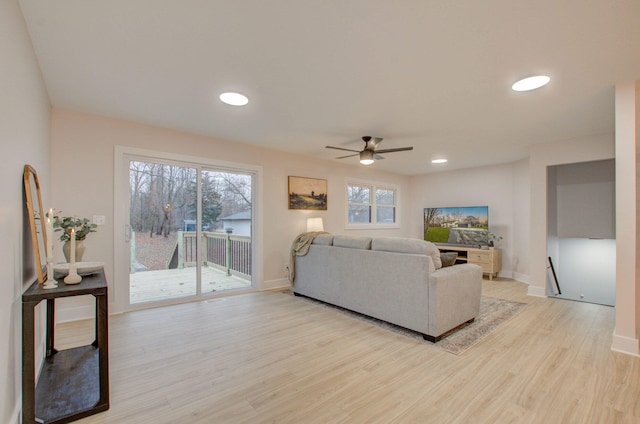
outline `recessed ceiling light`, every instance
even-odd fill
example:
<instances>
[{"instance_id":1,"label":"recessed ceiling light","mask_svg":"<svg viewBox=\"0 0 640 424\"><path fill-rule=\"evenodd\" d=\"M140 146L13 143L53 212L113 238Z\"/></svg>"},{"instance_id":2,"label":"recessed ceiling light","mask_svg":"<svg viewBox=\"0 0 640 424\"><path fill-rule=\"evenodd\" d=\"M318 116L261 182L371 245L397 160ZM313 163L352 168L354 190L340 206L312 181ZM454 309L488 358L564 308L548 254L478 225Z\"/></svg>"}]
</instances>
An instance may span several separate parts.
<instances>
[{"instance_id":1,"label":"recessed ceiling light","mask_svg":"<svg viewBox=\"0 0 640 424\"><path fill-rule=\"evenodd\" d=\"M225 92L227 93L222 93L219 97L221 101L229 105L236 106L243 106L248 104L248 98L240 93L230 92Z\"/></svg>"},{"instance_id":2,"label":"recessed ceiling light","mask_svg":"<svg viewBox=\"0 0 640 424\"><path fill-rule=\"evenodd\" d=\"M530 91L541 87L545 85L550 81L550 77L545 75L539 75L525 78L516 82L512 85L512 90L521 92L524 91Z\"/></svg>"},{"instance_id":3,"label":"recessed ceiling light","mask_svg":"<svg viewBox=\"0 0 640 424\"><path fill-rule=\"evenodd\" d=\"M435 159L431 161L434 164L440 164L445 163L449 160L442 158L440 159Z\"/></svg>"}]
</instances>

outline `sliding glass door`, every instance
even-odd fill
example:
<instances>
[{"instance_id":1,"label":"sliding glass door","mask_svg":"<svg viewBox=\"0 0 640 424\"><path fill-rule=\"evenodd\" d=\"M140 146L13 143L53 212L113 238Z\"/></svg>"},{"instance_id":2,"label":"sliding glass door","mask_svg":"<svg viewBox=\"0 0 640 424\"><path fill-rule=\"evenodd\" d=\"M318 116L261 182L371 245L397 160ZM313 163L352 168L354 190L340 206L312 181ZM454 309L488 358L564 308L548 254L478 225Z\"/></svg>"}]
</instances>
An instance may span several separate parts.
<instances>
[{"instance_id":1,"label":"sliding glass door","mask_svg":"<svg viewBox=\"0 0 640 424\"><path fill-rule=\"evenodd\" d=\"M253 173L234 170L219 169L200 164L185 163L124 155L124 161L127 168L129 187L127 198L128 216L125 232L128 252L128 305L138 305L153 302L170 303L190 297L197 298L219 292L251 288L252 281Z\"/></svg>"},{"instance_id":2,"label":"sliding glass door","mask_svg":"<svg viewBox=\"0 0 640 424\"><path fill-rule=\"evenodd\" d=\"M243 173L209 169L203 169L201 173L202 191L201 201L202 231L200 239L202 243L201 268L202 272L201 291L206 293L244 288L250 286L252 271L252 193L252 175Z\"/></svg>"}]
</instances>

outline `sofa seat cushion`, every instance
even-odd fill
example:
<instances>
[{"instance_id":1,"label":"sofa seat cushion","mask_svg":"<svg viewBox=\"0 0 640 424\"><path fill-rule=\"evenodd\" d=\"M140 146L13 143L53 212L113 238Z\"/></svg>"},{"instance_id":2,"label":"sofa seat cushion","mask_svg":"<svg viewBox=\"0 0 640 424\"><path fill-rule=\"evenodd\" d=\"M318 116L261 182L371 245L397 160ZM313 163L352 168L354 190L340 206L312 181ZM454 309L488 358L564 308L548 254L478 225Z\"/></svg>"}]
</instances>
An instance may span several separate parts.
<instances>
[{"instance_id":1,"label":"sofa seat cushion","mask_svg":"<svg viewBox=\"0 0 640 424\"><path fill-rule=\"evenodd\" d=\"M334 236L333 241L333 246L338 247L351 248L356 249L371 250L372 239L371 237L349 236Z\"/></svg>"},{"instance_id":2,"label":"sofa seat cushion","mask_svg":"<svg viewBox=\"0 0 640 424\"><path fill-rule=\"evenodd\" d=\"M398 237L378 237L372 240L371 250L400 253L427 255L431 257L435 269L438 269L442 267L442 263L439 249L432 243L424 240Z\"/></svg>"}]
</instances>

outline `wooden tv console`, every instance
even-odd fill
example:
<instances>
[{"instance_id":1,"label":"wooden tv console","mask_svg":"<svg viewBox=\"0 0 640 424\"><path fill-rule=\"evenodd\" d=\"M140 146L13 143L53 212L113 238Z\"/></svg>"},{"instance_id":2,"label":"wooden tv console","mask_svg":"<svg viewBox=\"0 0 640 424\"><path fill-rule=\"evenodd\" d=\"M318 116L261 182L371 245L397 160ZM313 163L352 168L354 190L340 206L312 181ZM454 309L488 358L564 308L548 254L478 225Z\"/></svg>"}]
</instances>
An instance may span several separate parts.
<instances>
[{"instance_id":1,"label":"wooden tv console","mask_svg":"<svg viewBox=\"0 0 640 424\"><path fill-rule=\"evenodd\" d=\"M435 244L441 252L457 252L458 256L456 262L465 262L480 265L485 273L489 275L489 279L493 280L494 276L497 277L501 269L501 249L495 248L483 249L472 247L451 245Z\"/></svg>"}]
</instances>

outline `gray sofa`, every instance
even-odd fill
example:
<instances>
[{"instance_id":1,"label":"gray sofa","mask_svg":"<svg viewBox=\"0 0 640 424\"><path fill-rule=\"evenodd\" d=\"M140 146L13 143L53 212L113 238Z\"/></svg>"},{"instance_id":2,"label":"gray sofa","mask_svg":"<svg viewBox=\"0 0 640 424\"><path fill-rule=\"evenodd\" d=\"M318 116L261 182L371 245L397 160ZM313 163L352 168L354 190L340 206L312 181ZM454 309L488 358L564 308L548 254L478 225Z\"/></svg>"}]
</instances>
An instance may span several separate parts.
<instances>
[{"instance_id":1,"label":"gray sofa","mask_svg":"<svg viewBox=\"0 0 640 424\"><path fill-rule=\"evenodd\" d=\"M459 326L474 319L479 314L482 279L482 270L479 265L463 264L442 268L438 249L431 243L423 240L394 237L379 237L375 238L321 234L313 240L306 255L295 257L295 274L292 287L294 294L312 298L382 320L421 333L426 340L436 342L446 333Z\"/></svg>"}]
</instances>

